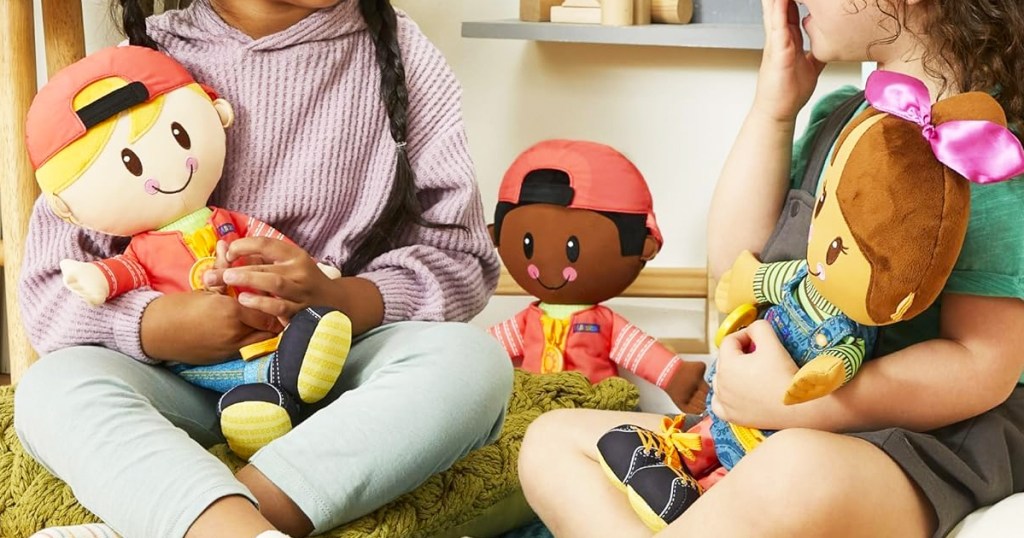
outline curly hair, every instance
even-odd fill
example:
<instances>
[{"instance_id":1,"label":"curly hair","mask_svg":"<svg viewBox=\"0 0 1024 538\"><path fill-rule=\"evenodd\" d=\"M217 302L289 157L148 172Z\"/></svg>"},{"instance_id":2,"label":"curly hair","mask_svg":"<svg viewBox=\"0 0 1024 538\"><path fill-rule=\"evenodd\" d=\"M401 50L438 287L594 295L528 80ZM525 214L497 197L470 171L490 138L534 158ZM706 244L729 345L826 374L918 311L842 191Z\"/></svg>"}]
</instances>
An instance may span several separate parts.
<instances>
[{"instance_id":1,"label":"curly hair","mask_svg":"<svg viewBox=\"0 0 1024 538\"><path fill-rule=\"evenodd\" d=\"M993 92L1006 112L1009 126L1019 135L1024 134L1024 4L1018 0L932 0L927 4L928 18L921 34L928 37L931 45L924 52L922 60L927 73L943 82L943 92L954 86L959 92L976 91ZM896 23L893 36L874 44L887 44L896 40L905 28L908 9L907 0L874 0L880 11Z\"/></svg>"}]
</instances>

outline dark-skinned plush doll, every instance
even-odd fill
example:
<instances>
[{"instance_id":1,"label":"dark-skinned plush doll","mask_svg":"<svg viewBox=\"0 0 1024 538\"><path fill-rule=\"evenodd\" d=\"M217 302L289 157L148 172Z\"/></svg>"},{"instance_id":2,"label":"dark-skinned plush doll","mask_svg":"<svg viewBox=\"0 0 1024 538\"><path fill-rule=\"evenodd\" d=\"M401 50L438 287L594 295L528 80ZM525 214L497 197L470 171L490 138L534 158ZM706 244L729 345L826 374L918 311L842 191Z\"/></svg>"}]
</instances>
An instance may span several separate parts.
<instances>
[{"instance_id":1,"label":"dark-skinned plush doll","mask_svg":"<svg viewBox=\"0 0 1024 538\"><path fill-rule=\"evenodd\" d=\"M956 262L966 234L972 183L983 184L1005 180L1024 172L1024 152L1018 139L1007 129L1004 111L990 95L979 92L964 93L932 104L927 88L915 78L881 70L870 75L864 92L870 106L852 120L842 132L824 170L812 216L806 259L763 264L751 253L744 252L720 281L715 301L723 312L733 311L723 333L756 318L757 306L769 306L764 317L800 368L782 399L790 405L827 395L849 381L872 350L878 327L907 320L926 310L939 296ZM608 478L625 490L632 506L650 528L661 529L685 511L702 493L773 432L726 423L711 412L685 432L684 420L668 421L660 434L627 424L611 430L597 444Z\"/></svg>"},{"instance_id":2,"label":"dark-skinned plush doll","mask_svg":"<svg viewBox=\"0 0 1024 538\"><path fill-rule=\"evenodd\" d=\"M103 49L59 71L36 96L27 117L26 131L28 152L46 204L58 216L71 224L106 234L130 239L123 253L101 260L92 237L75 231L77 259L60 260L60 268L66 288L93 306L116 300L122 294L143 287L166 293L203 292L203 273L218 263L217 247L243 237L288 238L270 226L250 216L206 204L220 179L226 152L226 129L235 117L230 105L212 90L197 83L181 65L163 53L142 47L126 46ZM298 424L300 407L321 400L334 385L342 369L352 339L349 318L333 308L308 307L286 321L280 337L239 350L243 358L205 367L171 363L170 368L195 385L225 393L217 404L223 432L232 450L245 458ZM335 268L320 264L321 271L333 278L341 274Z\"/></svg>"},{"instance_id":3,"label":"dark-skinned plush doll","mask_svg":"<svg viewBox=\"0 0 1024 538\"><path fill-rule=\"evenodd\" d=\"M514 361L530 372L544 373L571 370L582 372L594 383L615 374L621 366L664 389L680 408L691 412L703 409L704 386L704 363L686 361L602 303L620 294L634 281L647 261L655 257L662 244L662 235L656 223L650 191L640 171L621 153L605 145L585 141L553 140L541 142L523 152L507 170L499 190L492 235L501 258L514 280L538 300L510 319L489 329Z\"/></svg>"}]
</instances>

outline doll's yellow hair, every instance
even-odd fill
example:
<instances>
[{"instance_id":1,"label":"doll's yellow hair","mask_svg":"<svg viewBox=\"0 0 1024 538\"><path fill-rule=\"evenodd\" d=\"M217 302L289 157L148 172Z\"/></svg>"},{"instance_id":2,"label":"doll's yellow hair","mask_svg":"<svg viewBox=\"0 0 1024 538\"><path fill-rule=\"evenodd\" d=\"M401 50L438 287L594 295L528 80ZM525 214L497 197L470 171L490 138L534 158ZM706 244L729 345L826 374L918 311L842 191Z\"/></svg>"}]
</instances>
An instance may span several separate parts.
<instances>
[{"instance_id":1,"label":"doll's yellow hair","mask_svg":"<svg viewBox=\"0 0 1024 538\"><path fill-rule=\"evenodd\" d=\"M125 113L132 120L128 143L134 143L152 127L161 113L165 100L165 95L160 95L154 99L115 116L89 129L84 135L62 149L36 170L36 177L42 191L47 194L58 194L74 183L93 163L107 145L115 129L117 122ZM119 77L108 77L92 83L79 92L75 97L72 104L75 110L79 110L118 89L127 86L128 82ZM193 83L186 87L210 99L200 85Z\"/></svg>"}]
</instances>

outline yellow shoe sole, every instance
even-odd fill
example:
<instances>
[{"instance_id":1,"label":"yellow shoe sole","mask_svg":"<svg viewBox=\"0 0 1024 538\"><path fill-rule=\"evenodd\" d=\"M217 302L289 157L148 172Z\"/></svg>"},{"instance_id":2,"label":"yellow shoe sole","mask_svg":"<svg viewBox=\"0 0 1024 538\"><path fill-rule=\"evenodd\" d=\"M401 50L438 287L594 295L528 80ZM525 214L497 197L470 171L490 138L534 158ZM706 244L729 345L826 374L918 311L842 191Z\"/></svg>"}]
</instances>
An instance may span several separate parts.
<instances>
[{"instance_id":1,"label":"yellow shoe sole","mask_svg":"<svg viewBox=\"0 0 1024 538\"><path fill-rule=\"evenodd\" d=\"M633 488L627 486L626 494L631 506L644 524L651 530L657 533L663 530L667 527L667 523L656 514Z\"/></svg>"},{"instance_id":2,"label":"yellow shoe sole","mask_svg":"<svg viewBox=\"0 0 1024 538\"><path fill-rule=\"evenodd\" d=\"M621 492L626 493L626 485L621 482L607 464L599 453L598 457L600 465L609 481Z\"/></svg>"},{"instance_id":3,"label":"yellow shoe sole","mask_svg":"<svg viewBox=\"0 0 1024 538\"><path fill-rule=\"evenodd\" d=\"M222 432L226 439L231 450L246 461L261 448L266 445L289 432L293 426L289 415L282 407L268 402L256 401L235 403L223 410L220 420Z\"/></svg>"},{"instance_id":4,"label":"yellow shoe sole","mask_svg":"<svg viewBox=\"0 0 1024 538\"><path fill-rule=\"evenodd\" d=\"M351 321L346 315L338 311L332 311L322 317L313 333L303 359L297 382L299 397L304 403L314 403L323 399L334 386L343 368L351 347L352 333Z\"/></svg>"}]
</instances>

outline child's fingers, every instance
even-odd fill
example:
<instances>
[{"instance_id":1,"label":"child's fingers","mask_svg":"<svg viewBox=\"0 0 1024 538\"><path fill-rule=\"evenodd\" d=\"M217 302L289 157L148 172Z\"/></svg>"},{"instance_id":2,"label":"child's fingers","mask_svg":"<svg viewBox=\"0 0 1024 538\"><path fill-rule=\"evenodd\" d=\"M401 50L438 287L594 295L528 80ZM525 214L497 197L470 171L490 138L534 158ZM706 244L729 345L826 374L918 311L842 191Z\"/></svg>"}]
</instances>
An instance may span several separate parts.
<instances>
[{"instance_id":1,"label":"child's fingers","mask_svg":"<svg viewBox=\"0 0 1024 538\"><path fill-rule=\"evenodd\" d=\"M215 269L224 269L230 266L227 259L228 243L223 240L218 240L216 245L215 254L215 261L213 267Z\"/></svg>"},{"instance_id":2,"label":"child's fingers","mask_svg":"<svg viewBox=\"0 0 1024 538\"><path fill-rule=\"evenodd\" d=\"M276 297L264 296L248 293L241 293L238 298L239 303L244 307L255 310L272 317L276 326L279 319L289 319L297 312L302 309L302 305L283 299Z\"/></svg>"},{"instance_id":3,"label":"child's fingers","mask_svg":"<svg viewBox=\"0 0 1024 538\"><path fill-rule=\"evenodd\" d=\"M228 248L227 257L229 262L233 262L241 258L260 256L266 263L273 263L282 262L306 254L300 247L282 240L264 237L247 237L232 242Z\"/></svg>"},{"instance_id":4,"label":"child's fingers","mask_svg":"<svg viewBox=\"0 0 1024 538\"><path fill-rule=\"evenodd\" d=\"M282 274L283 269L276 266L266 265L256 265L232 268L224 271L222 277L225 284L239 288L248 288L264 292L279 297L287 299L297 299L299 291L293 282Z\"/></svg>"},{"instance_id":5,"label":"child's fingers","mask_svg":"<svg viewBox=\"0 0 1024 538\"><path fill-rule=\"evenodd\" d=\"M255 308L249 307L240 301L240 304L244 307L248 307L238 309L238 320L243 324L251 328L261 332L278 333L283 329L283 325L280 324L276 316L267 313ZM241 294L245 296L250 294Z\"/></svg>"}]
</instances>

